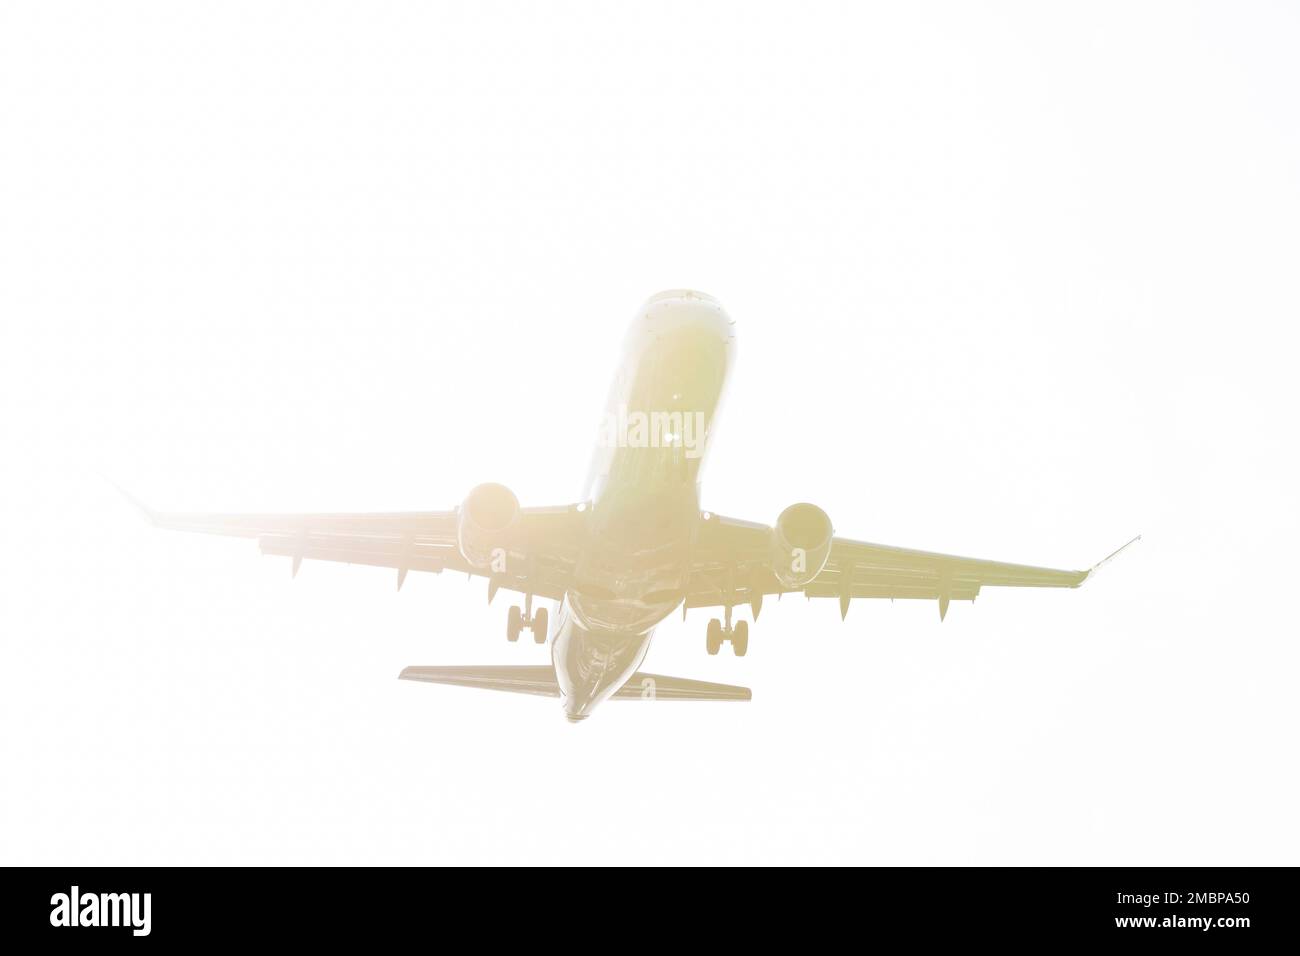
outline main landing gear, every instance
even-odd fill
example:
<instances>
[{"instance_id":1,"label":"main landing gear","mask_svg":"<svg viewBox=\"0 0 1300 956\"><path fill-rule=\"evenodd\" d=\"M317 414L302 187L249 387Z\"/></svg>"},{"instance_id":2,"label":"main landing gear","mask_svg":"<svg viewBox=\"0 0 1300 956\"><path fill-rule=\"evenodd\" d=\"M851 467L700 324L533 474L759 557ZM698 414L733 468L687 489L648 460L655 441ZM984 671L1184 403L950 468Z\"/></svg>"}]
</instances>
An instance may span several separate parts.
<instances>
[{"instance_id":1,"label":"main landing gear","mask_svg":"<svg viewBox=\"0 0 1300 956\"><path fill-rule=\"evenodd\" d=\"M732 608L725 607L725 624L716 618L710 620L706 631L706 650L711 655L717 655L724 640L730 640L735 656L742 657L747 653L748 641L748 622L744 620L731 624Z\"/></svg>"},{"instance_id":2,"label":"main landing gear","mask_svg":"<svg viewBox=\"0 0 1300 956\"><path fill-rule=\"evenodd\" d=\"M535 613L532 609L532 595L526 595L525 602L525 609L521 611L518 606L511 606L508 613L507 628L507 640L513 643L518 640L523 629L527 628L532 631L535 643L544 644L547 638L548 628L548 612L546 608L539 608Z\"/></svg>"}]
</instances>

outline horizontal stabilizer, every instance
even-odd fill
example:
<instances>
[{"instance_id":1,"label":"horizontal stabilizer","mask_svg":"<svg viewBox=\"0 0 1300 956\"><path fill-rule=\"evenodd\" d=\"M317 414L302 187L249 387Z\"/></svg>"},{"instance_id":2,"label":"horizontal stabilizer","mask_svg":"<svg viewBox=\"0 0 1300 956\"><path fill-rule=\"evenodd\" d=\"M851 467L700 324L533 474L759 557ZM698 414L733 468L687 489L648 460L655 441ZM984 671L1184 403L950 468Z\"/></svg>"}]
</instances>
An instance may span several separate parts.
<instances>
[{"instance_id":1,"label":"horizontal stabilizer","mask_svg":"<svg viewBox=\"0 0 1300 956\"><path fill-rule=\"evenodd\" d=\"M637 671L610 699L679 700L732 700L747 701L751 699L751 690L746 687L646 673Z\"/></svg>"},{"instance_id":2,"label":"horizontal stabilizer","mask_svg":"<svg viewBox=\"0 0 1300 956\"><path fill-rule=\"evenodd\" d=\"M521 666L505 665L472 666L408 666L399 674L399 679L445 684L543 696L560 697L560 692L553 669L550 665Z\"/></svg>"},{"instance_id":3,"label":"horizontal stabilizer","mask_svg":"<svg viewBox=\"0 0 1300 956\"><path fill-rule=\"evenodd\" d=\"M553 668L548 665L517 666L505 665L485 665L481 666L413 666L405 668L399 675L400 679L553 697L560 697L560 692ZM611 697L616 700L751 700L751 691L746 687L637 672Z\"/></svg>"}]
</instances>

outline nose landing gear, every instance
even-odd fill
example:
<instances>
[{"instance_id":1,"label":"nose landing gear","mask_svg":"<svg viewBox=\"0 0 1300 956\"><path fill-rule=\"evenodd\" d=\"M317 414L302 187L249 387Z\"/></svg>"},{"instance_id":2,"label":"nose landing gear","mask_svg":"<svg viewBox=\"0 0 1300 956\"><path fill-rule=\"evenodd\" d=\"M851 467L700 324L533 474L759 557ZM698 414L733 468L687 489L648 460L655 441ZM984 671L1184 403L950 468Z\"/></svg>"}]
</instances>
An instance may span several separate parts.
<instances>
[{"instance_id":1,"label":"nose landing gear","mask_svg":"<svg viewBox=\"0 0 1300 956\"><path fill-rule=\"evenodd\" d=\"M731 620L732 610L729 606L725 608L725 624L716 618L710 620L706 632L706 650L711 655L718 654L724 639L731 642L734 655L741 658L747 653L748 643L748 622L743 620L737 622L733 625Z\"/></svg>"},{"instance_id":2,"label":"nose landing gear","mask_svg":"<svg viewBox=\"0 0 1300 956\"><path fill-rule=\"evenodd\" d=\"M547 638L549 618L547 608L540 608L534 613L532 609L532 594L525 596L525 609L521 611L518 606L513 606L509 609L507 623L507 641L517 642L524 628L532 630L535 643L544 644Z\"/></svg>"}]
</instances>

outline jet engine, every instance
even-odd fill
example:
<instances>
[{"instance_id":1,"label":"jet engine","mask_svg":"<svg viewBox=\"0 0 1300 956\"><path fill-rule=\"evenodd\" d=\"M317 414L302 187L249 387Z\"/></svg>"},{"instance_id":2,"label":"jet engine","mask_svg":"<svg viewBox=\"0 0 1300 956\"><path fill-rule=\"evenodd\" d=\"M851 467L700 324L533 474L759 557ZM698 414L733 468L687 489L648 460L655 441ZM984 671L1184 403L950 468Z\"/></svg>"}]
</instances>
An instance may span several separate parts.
<instances>
[{"instance_id":1,"label":"jet engine","mask_svg":"<svg viewBox=\"0 0 1300 956\"><path fill-rule=\"evenodd\" d=\"M484 568L492 565L497 552L503 553L508 546L514 529L519 520L520 508L517 497L505 486L493 483L484 483L471 490L460 507L457 529L457 543L461 554L468 563L475 567Z\"/></svg>"},{"instance_id":2,"label":"jet engine","mask_svg":"<svg viewBox=\"0 0 1300 956\"><path fill-rule=\"evenodd\" d=\"M798 503L786 508L778 517L773 530L771 562L773 572L784 587L795 588L808 584L823 570L829 557L833 533L831 522L826 512L811 503Z\"/></svg>"}]
</instances>

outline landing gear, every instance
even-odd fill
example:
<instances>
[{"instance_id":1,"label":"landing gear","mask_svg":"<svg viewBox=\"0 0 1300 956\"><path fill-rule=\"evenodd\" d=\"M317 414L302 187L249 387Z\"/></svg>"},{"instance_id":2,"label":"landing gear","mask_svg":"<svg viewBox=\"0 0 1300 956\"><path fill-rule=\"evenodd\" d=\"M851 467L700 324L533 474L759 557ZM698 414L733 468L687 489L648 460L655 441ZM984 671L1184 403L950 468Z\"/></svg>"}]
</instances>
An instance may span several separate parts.
<instances>
[{"instance_id":1,"label":"landing gear","mask_svg":"<svg viewBox=\"0 0 1300 956\"><path fill-rule=\"evenodd\" d=\"M706 648L709 655L717 655L721 647L723 638L721 622L716 618L710 620L707 627L706 638Z\"/></svg>"},{"instance_id":2,"label":"landing gear","mask_svg":"<svg viewBox=\"0 0 1300 956\"><path fill-rule=\"evenodd\" d=\"M507 623L507 638L511 643L518 641L521 633L526 627L532 631L535 643L544 644L547 638L549 618L547 609L541 608L534 613L532 609L532 595L526 595L524 611L517 606L513 606L509 609Z\"/></svg>"},{"instance_id":3,"label":"landing gear","mask_svg":"<svg viewBox=\"0 0 1300 956\"><path fill-rule=\"evenodd\" d=\"M726 607L725 612L725 623L715 618L709 621L706 634L706 650L711 655L717 655L725 639L731 642L735 656L742 657L748 652L748 622L743 620L731 625L731 607Z\"/></svg>"}]
</instances>

